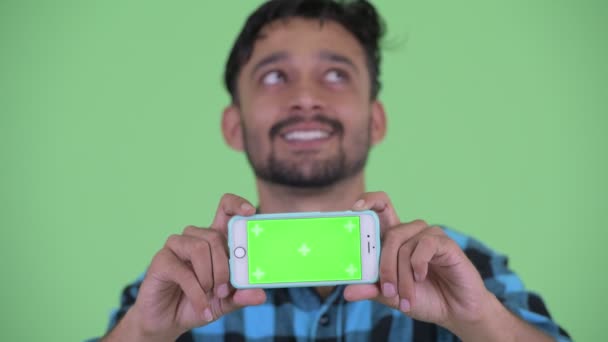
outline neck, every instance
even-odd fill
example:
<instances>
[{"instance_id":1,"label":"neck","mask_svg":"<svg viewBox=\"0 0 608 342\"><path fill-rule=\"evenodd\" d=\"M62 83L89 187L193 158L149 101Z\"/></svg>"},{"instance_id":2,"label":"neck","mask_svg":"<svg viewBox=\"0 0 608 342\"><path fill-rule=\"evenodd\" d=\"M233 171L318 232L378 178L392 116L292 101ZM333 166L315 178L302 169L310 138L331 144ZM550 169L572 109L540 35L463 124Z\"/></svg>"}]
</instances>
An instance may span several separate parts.
<instances>
[{"instance_id":1,"label":"neck","mask_svg":"<svg viewBox=\"0 0 608 342\"><path fill-rule=\"evenodd\" d=\"M339 211L350 210L355 202L365 190L364 178L363 172L326 187L320 188L296 188L270 183L257 178L256 182L258 191L260 213L303 212L326 211Z\"/></svg>"}]
</instances>

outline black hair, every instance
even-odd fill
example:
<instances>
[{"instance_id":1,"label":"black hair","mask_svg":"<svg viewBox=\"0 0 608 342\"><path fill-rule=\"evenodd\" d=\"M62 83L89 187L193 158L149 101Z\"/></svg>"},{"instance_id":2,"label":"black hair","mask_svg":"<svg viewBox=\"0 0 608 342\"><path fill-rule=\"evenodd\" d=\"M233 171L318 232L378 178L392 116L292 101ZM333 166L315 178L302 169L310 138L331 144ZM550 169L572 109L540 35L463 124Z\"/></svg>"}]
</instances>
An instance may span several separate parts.
<instances>
[{"instance_id":1,"label":"black hair","mask_svg":"<svg viewBox=\"0 0 608 342\"><path fill-rule=\"evenodd\" d=\"M371 98L375 99L380 91L381 83L379 79L381 56L379 43L384 33L384 22L375 9L368 1L362 0L351 1L329 0L269 0L259 7L250 15L232 47L229 57L226 64L224 78L225 86L232 98L232 103L238 103L237 80L243 66L250 59L255 42L258 38L260 32L264 26L276 20L297 17L320 20L321 25L326 20L335 21L341 25L354 36L364 49L371 82Z\"/></svg>"}]
</instances>

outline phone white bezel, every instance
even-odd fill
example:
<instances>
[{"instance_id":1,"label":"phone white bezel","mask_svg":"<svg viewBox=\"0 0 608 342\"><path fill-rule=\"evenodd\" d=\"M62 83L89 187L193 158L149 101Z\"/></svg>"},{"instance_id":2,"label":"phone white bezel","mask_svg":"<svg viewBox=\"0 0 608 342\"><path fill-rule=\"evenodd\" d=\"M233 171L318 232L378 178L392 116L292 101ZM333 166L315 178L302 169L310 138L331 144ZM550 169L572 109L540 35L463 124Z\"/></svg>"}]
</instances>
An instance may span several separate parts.
<instances>
[{"instance_id":1,"label":"phone white bezel","mask_svg":"<svg viewBox=\"0 0 608 342\"><path fill-rule=\"evenodd\" d=\"M329 286L345 284L372 283L377 282L378 274L380 250L380 235L379 221L375 211L345 211L343 212L286 213L282 214L262 214L245 217L241 216L235 216L229 221L228 233L230 276L231 284L236 288L266 288L312 286ZM346 216L360 216L362 280L336 281L332 280L322 281L256 284L249 284L248 269L247 230L247 221L252 220L286 219L340 217Z\"/></svg>"}]
</instances>

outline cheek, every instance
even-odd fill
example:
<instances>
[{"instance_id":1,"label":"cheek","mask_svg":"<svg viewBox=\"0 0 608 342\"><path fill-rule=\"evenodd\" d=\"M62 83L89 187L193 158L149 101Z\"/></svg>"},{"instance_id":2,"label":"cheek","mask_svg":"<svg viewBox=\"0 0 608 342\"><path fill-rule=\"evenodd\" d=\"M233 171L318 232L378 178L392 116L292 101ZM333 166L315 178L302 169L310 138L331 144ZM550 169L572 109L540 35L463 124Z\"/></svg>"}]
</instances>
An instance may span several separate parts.
<instances>
[{"instance_id":1,"label":"cheek","mask_svg":"<svg viewBox=\"0 0 608 342\"><path fill-rule=\"evenodd\" d=\"M263 152L267 150L270 143L269 140L269 133L272 123L265 119L261 113L249 112L243 119L243 133L245 141L250 152L255 153L259 151Z\"/></svg>"},{"instance_id":2,"label":"cheek","mask_svg":"<svg viewBox=\"0 0 608 342\"><path fill-rule=\"evenodd\" d=\"M368 141L369 139L371 124L370 115L366 113L358 113L344 119L341 121L344 125L345 133L345 140L349 143L355 144L359 145Z\"/></svg>"},{"instance_id":3,"label":"cheek","mask_svg":"<svg viewBox=\"0 0 608 342\"><path fill-rule=\"evenodd\" d=\"M371 124L371 108L369 103L361 100L351 98L350 101L343 101L338 103L334 103L334 108L338 114L338 118L344 126L345 130L352 130L356 132L360 132L364 126L366 128Z\"/></svg>"},{"instance_id":4,"label":"cheek","mask_svg":"<svg viewBox=\"0 0 608 342\"><path fill-rule=\"evenodd\" d=\"M248 147L252 148L256 148L261 143L262 139L261 139L265 134L263 127L257 122L250 120L245 122L244 131L244 137L247 141L248 144L256 144Z\"/></svg>"},{"instance_id":5,"label":"cheek","mask_svg":"<svg viewBox=\"0 0 608 342\"><path fill-rule=\"evenodd\" d=\"M281 113L285 112L282 99L277 96L273 96L267 94L258 96L253 99L251 99L247 106L248 119L258 128L265 128L267 129L281 117Z\"/></svg>"}]
</instances>

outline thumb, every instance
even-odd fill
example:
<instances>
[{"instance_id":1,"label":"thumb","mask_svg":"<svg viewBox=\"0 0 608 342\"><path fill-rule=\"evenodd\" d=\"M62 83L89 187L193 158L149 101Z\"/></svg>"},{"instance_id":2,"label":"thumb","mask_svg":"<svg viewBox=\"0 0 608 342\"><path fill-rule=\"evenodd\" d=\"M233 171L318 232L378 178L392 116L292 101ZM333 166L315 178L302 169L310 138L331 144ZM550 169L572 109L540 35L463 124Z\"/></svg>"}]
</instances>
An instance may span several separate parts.
<instances>
[{"instance_id":1,"label":"thumb","mask_svg":"<svg viewBox=\"0 0 608 342\"><path fill-rule=\"evenodd\" d=\"M214 319L215 319L247 306L258 305L262 304L266 302L266 293L261 289L241 289L235 291L234 294L225 298L221 299L214 297L211 303L212 310Z\"/></svg>"},{"instance_id":2,"label":"thumb","mask_svg":"<svg viewBox=\"0 0 608 342\"><path fill-rule=\"evenodd\" d=\"M377 284L352 284L354 285L349 285L345 288L344 293L344 298L348 301L356 301L369 299L373 299L377 298L380 294Z\"/></svg>"},{"instance_id":3,"label":"thumb","mask_svg":"<svg viewBox=\"0 0 608 342\"><path fill-rule=\"evenodd\" d=\"M232 305L238 308L246 306L263 304L266 300L266 294L264 290L260 289L241 289L236 291L232 299Z\"/></svg>"},{"instance_id":4,"label":"thumb","mask_svg":"<svg viewBox=\"0 0 608 342\"><path fill-rule=\"evenodd\" d=\"M368 192L362 194L354 204L352 209L356 211L367 210L372 210L377 213L380 221L381 230L382 234L389 228L394 226L400 223L400 220L390 199L385 192Z\"/></svg>"},{"instance_id":5,"label":"thumb","mask_svg":"<svg viewBox=\"0 0 608 342\"><path fill-rule=\"evenodd\" d=\"M399 296L397 295L388 298L381 294L378 284L353 284L346 287L344 291L344 298L348 301L373 300L380 303L393 308L399 308Z\"/></svg>"},{"instance_id":6,"label":"thumb","mask_svg":"<svg viewBox=\"0 0 608 342\"><path fill-rule=\"evenodd\" d=\"M248 216L249 215L255 214L255 209L250 202L243 198L233 194L224 194L221 199L217 209L216 214L210 227L221 232L226 236L228 223L231 218L236 215Z\"/></svg>"}]
</instances>

